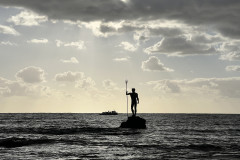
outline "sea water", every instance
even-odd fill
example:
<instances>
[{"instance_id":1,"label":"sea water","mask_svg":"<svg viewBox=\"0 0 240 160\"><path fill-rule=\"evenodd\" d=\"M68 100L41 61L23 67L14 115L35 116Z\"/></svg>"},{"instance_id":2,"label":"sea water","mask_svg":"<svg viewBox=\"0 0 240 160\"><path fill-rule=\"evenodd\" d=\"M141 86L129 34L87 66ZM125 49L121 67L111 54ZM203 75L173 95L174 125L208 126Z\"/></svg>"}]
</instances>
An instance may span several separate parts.
<instances>
[{"instance_id":1,"label":"sea water","mask_svg":"<svg viewBox=\"0 0 240 160\"><path fill-rule=\"evenodd\" d=\"M240 115L214 114L138 114L147 120L147 129L124 129L119 127L122 121L126 121L127 117L126 114L112 115L84 114L72 114L39 113L35 114L0 114L0 159L97 159L140 159L144 160L151 159L240 159Z\"/></svg>"}]
</instances>

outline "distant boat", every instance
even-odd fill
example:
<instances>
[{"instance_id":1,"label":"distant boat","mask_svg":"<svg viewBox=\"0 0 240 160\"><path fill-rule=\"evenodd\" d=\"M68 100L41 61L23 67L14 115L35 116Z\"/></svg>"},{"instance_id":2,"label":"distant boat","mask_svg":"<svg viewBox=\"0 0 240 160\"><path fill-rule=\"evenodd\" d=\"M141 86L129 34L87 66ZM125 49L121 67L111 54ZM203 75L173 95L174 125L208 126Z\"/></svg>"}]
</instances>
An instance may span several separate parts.
<instances>
[{"instance_id":1,"label":"distant boat","mask_svg":"<svg viewBox=\"0 0 240 160\"><path fill-rule=\"evenodd\" d=\"M103 112L99 114L101 115L117 115L119 114L115 111L106 111L108 112Z\"/></svg>"}]
</instances>

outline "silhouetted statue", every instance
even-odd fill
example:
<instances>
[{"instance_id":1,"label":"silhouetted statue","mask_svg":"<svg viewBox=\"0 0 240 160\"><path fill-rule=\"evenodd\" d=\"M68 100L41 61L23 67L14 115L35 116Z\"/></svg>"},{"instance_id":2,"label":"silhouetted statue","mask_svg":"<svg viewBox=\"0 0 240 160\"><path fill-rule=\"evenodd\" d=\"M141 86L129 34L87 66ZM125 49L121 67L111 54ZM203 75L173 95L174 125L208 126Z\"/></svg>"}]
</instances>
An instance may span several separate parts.
<instances>
[{"instance_id":1,"label":"silhouetted statue","mask_svg":"<svg viewBox=\"0 0 240 160\"><path fill-rule=\"evenodd\" d=\"M137 105L139 102L138 94L135 92L135 88L132 88L132 93L128 93L128 91L126 91L126 95L130 95L131 97L131 109L133 116L136 116L137 110Z\"/></svg>"}]
</instances>

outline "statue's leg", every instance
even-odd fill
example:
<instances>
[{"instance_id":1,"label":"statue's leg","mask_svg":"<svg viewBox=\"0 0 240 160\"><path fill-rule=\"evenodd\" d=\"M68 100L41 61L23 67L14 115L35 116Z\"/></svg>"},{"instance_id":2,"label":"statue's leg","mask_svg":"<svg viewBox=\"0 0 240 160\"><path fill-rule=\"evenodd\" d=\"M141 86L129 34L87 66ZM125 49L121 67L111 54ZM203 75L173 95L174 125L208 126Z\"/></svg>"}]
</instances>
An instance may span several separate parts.
<instances>
[{"instance_id":1,"label":"statue's leg","mask_svg":"<svg viewBox=\"0 0 240 160\"><path fill-rule=\"evenodd\" d=\"M136 103L134 107L136 108L134 108L135 110L135 115L136 117L137 109L137 105Z\"/></svg>"},{"instance_id":2,"label":"statue's leg","mask_svg":"<svg viewBox=\"0 0 240 160\"><path fill-rule=\"evenodd\" d=\"M131 107L132 115L134 115L134 111L133 108L134 104L132 102Z\"/></svg>"}]
</instances>

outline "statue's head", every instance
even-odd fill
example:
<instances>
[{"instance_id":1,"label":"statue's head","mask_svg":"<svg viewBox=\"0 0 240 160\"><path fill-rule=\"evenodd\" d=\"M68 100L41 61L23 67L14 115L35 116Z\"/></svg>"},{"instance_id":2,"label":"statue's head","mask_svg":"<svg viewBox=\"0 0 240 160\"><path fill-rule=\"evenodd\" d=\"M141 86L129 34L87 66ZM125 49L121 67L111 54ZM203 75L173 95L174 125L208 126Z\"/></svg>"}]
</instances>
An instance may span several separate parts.
<instances>
[{"instance_id":1,"label":"statue's head","mask_svg":"<svg viewBox=\"0 0 240 160\"><path fill-rule=\"evenodd\" d=\"M132 92L134 93L135 92L135 88L132 88Z\"/></svg>"}]
</instances>

